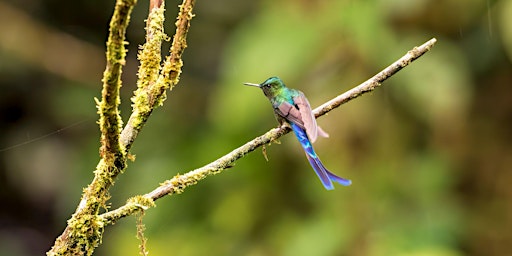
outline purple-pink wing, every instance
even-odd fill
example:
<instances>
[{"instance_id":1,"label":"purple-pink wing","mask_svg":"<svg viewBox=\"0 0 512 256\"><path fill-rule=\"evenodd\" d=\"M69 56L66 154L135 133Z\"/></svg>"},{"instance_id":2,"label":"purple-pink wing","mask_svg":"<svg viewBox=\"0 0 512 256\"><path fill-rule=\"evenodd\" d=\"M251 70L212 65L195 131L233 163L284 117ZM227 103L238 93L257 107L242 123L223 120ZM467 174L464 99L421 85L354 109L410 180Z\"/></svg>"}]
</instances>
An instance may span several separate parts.
<instances>
[{"instance_id":1,"label":"purple-pink wing","mask_svg":"<svg viewBox=\"0 0 512 256\"><path fill-rule=\"evenodd\" d=\"M295 105L285 102L281 103L276 110L277 113L288 121L296 124L305 130L311 142L315 142L318 136L326 137L330 136L317 125L316 120L313 114L309 103L307 99L302 92L300 95L293 98Z\"/></svg>"},{"instance_id":2,"label":"purple-pink wing","mask_svg":"<svg viewBox=\"0 0 512 256\"><path fill-rule=\"evenodd\" d=\"M302 122L308 136L311 141L311 142L315 142L317 138L318 134L318 127L316 121L316 120L313 114L309 103L307 99L302 92L299 95L293 98L295 105L297 106L300 113Z\"/></svg>"},{"instance_id":3,"label":"purple-pink wing","mask_svg":"<svg viewBox=\"0 0 512 256\"><path fill-rule=\"evenodd\" d=\"M294 97L294 101L299 110L301 114L302 120L304 123L304 127L308 135L314 143L318 135L325 138L329 137L329 134L323 130L320 126L317 125L316 119L312 111L309 103L307 99L301 91L299 96ZM315 134L315 136L312 135Z\"/></svg>"},{"instance_id":4,"label":"purple-pink wing","mask_svg":"<svg viewBox=\"0 0 512 256\"><path fill-rule=\"evenodd\" d=\"M305 129L302 119L300 111L293 105L287 102L282 102L275 110L277 113L288 121L294 123L298 125L303 129Z\"/></svg>"}]
</instances>

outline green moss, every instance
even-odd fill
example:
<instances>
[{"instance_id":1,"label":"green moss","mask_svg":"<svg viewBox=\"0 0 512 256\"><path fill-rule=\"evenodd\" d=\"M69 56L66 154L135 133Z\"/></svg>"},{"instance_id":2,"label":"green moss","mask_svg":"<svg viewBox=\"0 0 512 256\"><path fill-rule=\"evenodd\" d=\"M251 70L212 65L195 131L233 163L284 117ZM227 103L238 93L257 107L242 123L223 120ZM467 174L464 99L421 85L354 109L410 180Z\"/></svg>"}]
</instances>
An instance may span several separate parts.
<instances>
[{"instance_id":1,"label":"green moss","mask_svg":"<svg viewBox=\"0 0 512 256\"><path fill-rule=\"evenodd\" d=\"M161 58L161 45L164 40L168 40L168 36L164 33L163 24L165 19L164 12L164 4L159 8L154 8L149 15L146 30L147 33L146 42L142 47L138 54L138 58L140 63L138 74L138 91L142 90L155 82L158 78L160 70Z\"/></svg>"},{"instance_id":2,"label":"green moss","mask_svg":"<svg viewBox=\"0 0 512 256\"><path fill-rule=\"evenodd\" d=\"M92 255L94 249L100 245L102 240L102 236L104 229L104 224L102 220L96 215L83 215L79 216L76 216L68 221L68 229L70 233L69 236L70 240L73 241L71 246L68 246L67 250L72 250L70 251L62 251L56 254L48 254L51 255L65 255L69 254Z\"/></svg>"},{"instance_id":3,"label":"green moss","mask_svg":"<svg viewBox=\"0 0 512 256\"><path fill-rule=\"evenodd\" d=\"M141 210L146 210L152 207L154 207L156 206L153 200L150 198L140 195L139 195L129 199L127 203L133 205L138 208L143 209Z\"/></svg>"},{"instance_id":4,"label":"green moss","mask_svg":"<svg viewBox=\"0 0 512 256\"><path fill-rule=\"evenodd\" d=\"M139 53L140 66L138 74L138 88L132 97L133 111L129 124L133 131L126 139L129 143L121 144L119 140L123 125L119 110L122 67L125 65L126 52L125 32L130 20L131 11L137 0L117 0L113 16L111 21L106 55L107 63L102 79L103 85L101 100L95 99L100 118L98 122L101 133L101 146L100 151L101 159L96 168L94 180L84 191L83 198L76 212L69 221L66 230L56 241L54 246L48 255L91 255L94 250L101 242L104 226L124 216L155 206L154 201L144 196L137 196L130 199L125 207L109 220L98 216L99 211L102 207L106 209L106 203L109 198L108 190L114 183L116 176L126 168L127 150L138 132L142 127L155 107L162 105L166 97L166 91L178 83L183 64L181 56L186 46L186 37L190 23L194 1L185 2L180 8L177 24L177 28L170 54L165 63L161 67L161 45L163 41L169 39L163 30L164 14L164 6L153 9L148 18L147 31L147 41ZM180 193L189 185L194 184L203 177L199 175L186 180L181 178L174 180L176 193Z\"/></svg>"}]
</instances>

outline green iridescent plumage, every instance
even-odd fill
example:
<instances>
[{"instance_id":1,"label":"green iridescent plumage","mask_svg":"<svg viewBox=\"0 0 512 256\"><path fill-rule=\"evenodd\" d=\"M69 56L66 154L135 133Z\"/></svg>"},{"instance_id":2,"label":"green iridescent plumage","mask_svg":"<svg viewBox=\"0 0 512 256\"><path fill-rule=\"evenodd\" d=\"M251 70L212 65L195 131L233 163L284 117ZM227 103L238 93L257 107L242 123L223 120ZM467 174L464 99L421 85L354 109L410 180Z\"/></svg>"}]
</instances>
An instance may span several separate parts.
<instances>
[{"instance_id":1,"label":"green iridescent plumage","mask_svg":"<svg viewBox=\"0 0 512 256\"><path fill-rule=\"evenodd\" d=\"M334 189L332 180L346 186L350 185L352 181L336 176L325 168L312 147L312 143L315 142L318 136L328 137L328 134L323 131L317 124L309 103L304 94L300 91L286 87L282 80L277 77L272 77L260 84L245 83L245 85L259 87L270 101L273 107L276 117L280 123L287 122L289 123L305 152L308 160L324 186L328 190Z\"/></svg>"}]
</instances>

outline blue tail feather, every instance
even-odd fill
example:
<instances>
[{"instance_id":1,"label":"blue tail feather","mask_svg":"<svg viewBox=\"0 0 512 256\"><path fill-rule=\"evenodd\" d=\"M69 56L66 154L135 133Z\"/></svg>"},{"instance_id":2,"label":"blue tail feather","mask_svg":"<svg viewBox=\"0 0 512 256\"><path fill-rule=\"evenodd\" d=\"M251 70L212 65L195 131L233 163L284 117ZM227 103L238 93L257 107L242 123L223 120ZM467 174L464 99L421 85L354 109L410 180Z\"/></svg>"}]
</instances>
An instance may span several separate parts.
<instances>
[{"instance_id":1,"label":"blue tail feather","mask_svg":"<svg viewBox=\"0 0 512 256\"><path fill-rule=\"evenodd\" d=\"M326 169L315 152L310 141L309 140L306 133L304 129L293 123L291 123L291 127L299 141L305 152L308 160L310 164L326 189L330 190L334 189L332 182L333 181L345 186L351 185L351 181L337 176Z\"/></svg>"},{"instance_id":2,"label":"blue tail feather","mask_svg":"<svg viewBox=\"0 0 512 256\"><path fill-rule=\"evenodd\" d=\"M316 159L312 157L308 154L306 154L307 158L315 172L321 181L323 185L327 190L331 190L334 189L333 183L332 182L325 168L317 158Z\"/></svg>"}]
</instances>

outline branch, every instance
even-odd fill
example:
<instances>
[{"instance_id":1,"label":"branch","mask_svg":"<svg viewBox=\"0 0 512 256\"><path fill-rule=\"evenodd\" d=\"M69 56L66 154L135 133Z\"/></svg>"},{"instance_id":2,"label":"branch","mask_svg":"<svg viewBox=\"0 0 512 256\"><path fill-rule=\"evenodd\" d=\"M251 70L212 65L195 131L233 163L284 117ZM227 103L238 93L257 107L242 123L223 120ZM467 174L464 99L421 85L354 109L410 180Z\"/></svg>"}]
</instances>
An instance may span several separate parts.
<instances>
[{"instance_id":1,"label":"branch","mask_svg":"<svg viewBox=\"0 0 512 256\"><path fill-rule=\"evenodd\" d=\"M104 225L97 217L100 207L104 207L108 197L108 189L113 183L115 178L125 167L126 158L123 148L119 143L119 139L122 123L118 107L120 103L119 92L121 85L121 77L122 67L125 62L126 50L124 46L126 30L129 23L131 13L137 0L117 0L110 24L109 36L107 42L107 64L104 74L103 80L102 99L100 103L96 98L100 118L99 122L101 134L100 161L96 167L94 179L84 191L81 201L63 233L57 238L54 245L46 255L91 255L95 248L100 244Z\"/></svg>"},{"instance_id":2,"label":"branch","mask_svg":"<svg viewBox=\"0 0 512 256\"><path fill-rule=\"evenodd\" d=\"M381 86L381 83L420 57L431 49L437 41L434 37L420 46L415 47L402 57L363 83L325 103L313 110L316 117L322 116L334 109L345 103L377 88Z\"/></svg>"},{"instance_id":3,"label":"branch","mask_svg":"<svg viewBox=\"0 0 512 256\"><path fill-rule=\"evenodd\" d=\"M164 8L163 0L151 0L150 7L150 12L147 23L147 41L139 55L140 63L138 88L133 98L133 112L125 128L121 133L122 122L118 107L120 103L119 92L121 85L121 77L122 67L125 63L126 50L124 46L126 30L133 7L137 0L117 0L110 26L110 31L107 43L107 66L104 74L102 96L101 102L97 100L101 136L100 161L96 167L94 179L84 191L81 201L75 212L69 220L66 229L56 240L48 255L91 255L94 250L101 242L105 224L98 214L101 207L106 208L105 204L108 199L108 190L113 184L115 179L126 167L126 159L130 148L137 135L154 109L163 103L165 99L165 91L172 88L178 83L181 72L182 62L181 57L186 46L186 36L193 16L192 12L195 0L184 0L180 8L176 24L177 26L169 56L160 69L160 61L161 41L167 39L163 32ZM144 206L139 204L144 199L138 199L137 210ZM148 205L153 205L151 200Z\"/></svg>"},{"instance_id":4,"label":"branch","mask_svg":"<svg viewBox=\"0 0 512 256\"><path fill-rule=\"evenodd\" d=\"M107 62L102 81L103 85L101 102L97 101L98 113L101 116L99 122L101 134L101 143L100 154L103 159L113 157L108 155L119 155L123 151L119 142L119 136L122 125L122 120L118 109L120 102L119 92L122 84L121 81L122 66L125 64L126 50L124 46L125 42L126 29L129 23L131 13L136 1L132 0L123 1L121 0L116 2L114 13L110 23L110 31L107 42L107 51L106 56Z\"/></svg>"},{"instance_id":5,"label":"branch","mask_svg":"<svg viewBox=\"0 0 512 256\"><path fill-rule=\"evenodd\" d=\"M224 170L230 168L235 161L258 148L279 138L290 131L289 126L281 126L283 127L274 128L262 135L248 142L213 162L207 165L181 175L177 175L171 179L166 181L152 191L142 196L135 197L131 199L123 206L115 210L100 215L106 225L111 224L122 218L133 214L142 209L146 209L152 206L153 202L163 196L182 193L184 189L211 175L219 173ZM401 58L374 76L363 83L325 103L312 111L317 118L347 102L375 89L380 86L382 82L396 73L427 52L433 47L437 40L433 38L422 45L414 48Z\"/></svg>"},{"instance_id":6,"label":"branch","mask_svg":"<svg viewBox=\"0 0 512 256\"><path fill-rule=\"evenodd\" d=\"M131 147L133 142L155 108L161 105L166 98L166 93L167 89L172 90L175 85L179 82L181 71L183 64L181 57L187 45L186 38L190 26L190 22L193 17L192 11L196 0L184 0L180 7L180 9L176 23L176 31L174 35L169 55L164 63L159 75L156 79L143 86L139 86L132 99L133 105L133 110L128 122L121 134L120 142L125 148L127 153ZM141 69L142 67L143 59L151 60L151 57L138 56L141 60ZM153 31L148 30L149 37L156 37Z\"/></svg>"}]
</instances>

